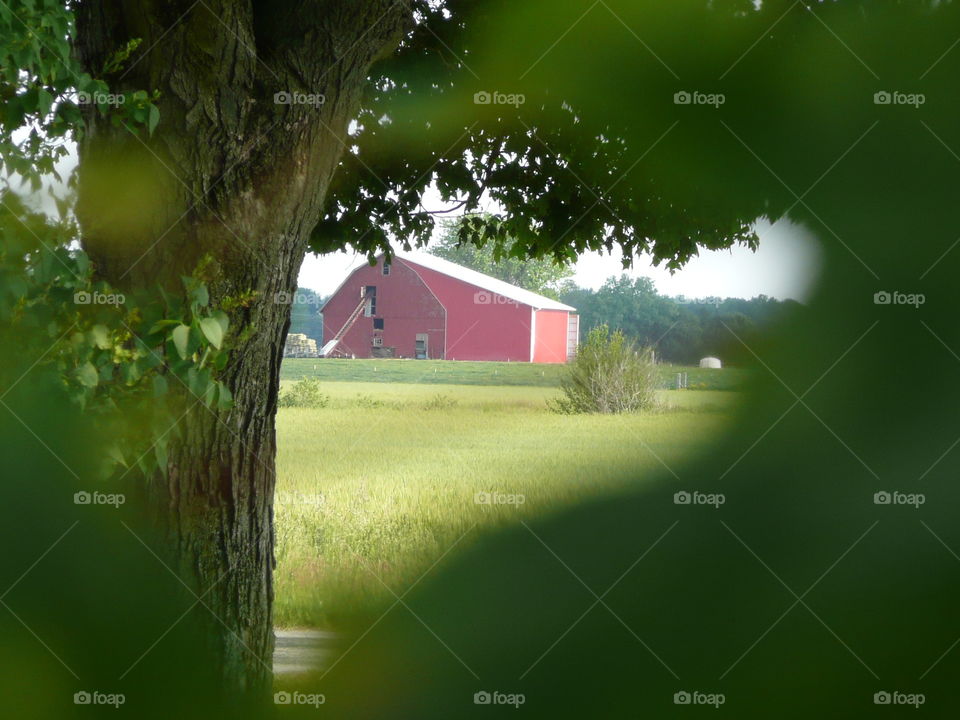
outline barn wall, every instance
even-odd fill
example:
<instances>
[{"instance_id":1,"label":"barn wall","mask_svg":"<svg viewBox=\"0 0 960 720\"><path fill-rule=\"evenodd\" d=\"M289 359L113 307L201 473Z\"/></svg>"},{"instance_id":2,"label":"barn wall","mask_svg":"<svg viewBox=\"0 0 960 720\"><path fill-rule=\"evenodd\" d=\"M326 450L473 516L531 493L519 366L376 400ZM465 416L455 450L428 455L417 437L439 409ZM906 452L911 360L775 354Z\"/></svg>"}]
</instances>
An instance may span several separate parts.
<instances>
[{"instance_id":1,"label":"barn wall","mask_svg":"<svg viewBox=\"0 0 960 720\"><path fill-rule=\"evenodd\" d=\"M447 359L456 360L511 361L530 361L531 317L530 307L488 292L466 282L412 263L411 267L418 273L447 309ZM408 262L396 257L395 265Z\"/></svg>"},{"instance_id":2,"label":"barn wall","mask_svg":"<svg viewBox=\"0 0 960 720\"><path fill-rule=\"evenodd\" d=\"M567 345L568 311L556 310L537 310L535 324L535 340L533 361L540 363L564 363L567 359Z\"/></svg>"},{"instance_id":3,"label":"barn wall","mask_svg":"<svg viewBox=\"0 0 960 720\"><path fill-rule=\"evenodd\" d=\"M369 285L377 286L376 316L368 317L361 316L337 347L334 355L354 355L359 358L372 358L372 337L382 334L384 347L395 347L396 357L414 357L416 334L424 333L428 334L428 354L430 358L443 358L445 311L441 304L415 272L395 259L388 276L382 275L382 258L376 266L365 265L354 271L323 308L324 340L332 339L355 308L360 299L360 288ZM380 331L373 328L375 318L384 319L384 330Z\"/></svg>"}]
</instances>

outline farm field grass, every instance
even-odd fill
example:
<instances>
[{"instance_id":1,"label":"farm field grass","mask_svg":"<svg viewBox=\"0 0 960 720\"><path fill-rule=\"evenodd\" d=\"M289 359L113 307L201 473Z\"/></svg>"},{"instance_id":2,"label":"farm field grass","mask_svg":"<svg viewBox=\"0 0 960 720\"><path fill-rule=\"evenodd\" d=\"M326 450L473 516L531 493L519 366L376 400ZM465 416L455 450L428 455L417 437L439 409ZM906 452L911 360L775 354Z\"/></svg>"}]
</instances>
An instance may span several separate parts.
<instances>
[{"instance_id":1,"label":"farm field grass","mask_svg":"<svg viewBox=\"0 0 960 720\"><path fill-rule=\"evenodd\" d=\"M304 377L315 377L323 381L352 381L386 383L402 382L409 383L510 386L519 385L557 387L566 368L559 364L538 364L518 362L478 362L431 360L377 359L327 359L289 358L284 360L281 369L281 380L295 380ZM710 390L737 390L742 388L749 377L749 370L738 368L726 368L719 370L665 364L658 367L661 386L665 389L674 387L677 372L687 372L690 386Z\"/></svg>"},{"instance_id":2,"label":"farm field grass","mask_svg":"<svg viewBox=\"0 0 960 720\"><path fill-rule=\"evenodd\" d=\"M666 391L660 394L669 409L659 413L625 416L562 416L546 410L546 400L559 392L547 387L453 385L437 386L409 383L328 382L322 388L331 398L328 408L279 410L278 439L276 618L280 627L317 627L352 632L372 623L395 599L387 588L400 595L460 538L457 549L465 548L484 533L637 484L672 480L653 453L674 469L709 447L733 418L739 393L702 391ZM525 496L522 506L476 504L475 495L485 491Z\"/></svg>"}]
</instances>

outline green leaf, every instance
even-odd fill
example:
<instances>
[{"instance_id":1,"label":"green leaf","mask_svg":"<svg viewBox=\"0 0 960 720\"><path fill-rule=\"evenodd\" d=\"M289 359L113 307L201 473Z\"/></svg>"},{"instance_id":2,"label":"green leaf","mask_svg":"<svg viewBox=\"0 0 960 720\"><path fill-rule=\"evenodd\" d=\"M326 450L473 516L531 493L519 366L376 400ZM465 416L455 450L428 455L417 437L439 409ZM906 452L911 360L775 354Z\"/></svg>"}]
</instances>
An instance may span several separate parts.
<instances>
[{"instance_id":1,"label":"green leaf","mask_svg":"<svg viewBox=\"0 0 960 720\"><path fill-rule=\"evenodd\" d=\"M40 115L45 116L49 113L54 101L53 95L44 88L40 88L38 92L37 104Z\"/></svg>"},{"instance_id":2,"label":"green leaf","mask_svg":"<svg viewBox=\"0 0 960 720\"><path fill-rule=\"evenodd\" d=\"M217 349L221 349L224 331L220 322L215 317L200 319L200 326L203 333L212 345Z\"/></svg>"},{"instance_id":3,"label":"green leaf","mask_svg":"<svg viewBox=\"0 0 960 720\"><path fill-rule=\"evenodd\" d=\"M163 397L168 391L168 383L166 379L163 375L155 375L153 378L153 394L155 398Z\"/></svg>"},{"instance_id":4,"label":"green leaf","mask_svg":"<svg viewBox=\"0 0 960 720\"><path fill-rule=\"evenodd\" d=\"M77 377L80 383L86 387L92 388L97 386L99 382L99 376L96 368L91 362L86 362L77 369Z\"/></svg>"},{"instance_id":5,"label":"green leaf","mask_svg":"<svg viewBox=\"0 0 960 720\"><path fill-rule=\"evenodd\" d=\"M160 112L156 105L151 104L149 107L148 124L148 131L151 136L160 120Z\"/></svg>"},{"instance_id":6,"label":"green leaf","mask_svg":"<svg viewBox=\"0 0 960 720\"><path fill-rule=\"evenodd\" d=\"M229 327L229 319L227 315L223 311L217 310L211 316L218 321L222 328L224 335L226 334Z\"/></svg>"},{"instance_id":7,"label":"green leaf","mask_svg":"<svg viewBox=\"0 0 960 720\"><path fill-rule=\"evenodd\" d=\"M106 448L108 457L118 464L128 468L128 466L121 450L117 445L111 445Z\"/></svg>"},{"instance_id":8,"label":"green leaf","mask_svg":"<svg viewBox=\"0 0 960 720\"><path fill-rule=\"evenodd\" d=\"M186 325L181 324L173 330L172 339L179 354L182 359L186 359L188 356L188 350L190 327Z\"/></svg>"},{"instance_id":9,"label":"green leaf","mask_svg":"<svg viewBox=\"0 0 960 720\"><path fill-rule=\"evenodd\" d=\"M175 320L167 319L163 319L154 323L149 330L147 334L154 334L168 327L173 326L179 324L179 321Z\"/></svg>"},{"instance_id":10,"label":"green leaf","mask_svg":"<svg viewBox=\"0 0 960 720\"><path fill-rule=\"evenodd\" d=\"M136 362L131 363L127 363L124 367L125 376L127 384L132 385L136 384L141 379L142 375L141 369Z\"/></svg>"},{"instance_id":11,"label":"green leaf","mask_svg":"<svg viewBox=\"0 0 960 720\"><path fill-rule=\"evenodd\" d=\"M218 383L212 381L207 387L204 393L203 401L208 408L212 408L216 400L217 396Z\"/></svg>"},{"instance_id":12,"label":"green leaf","mask_svg":"<svg viewBox=\"0 0 960 720\"><path fill-rule=\"evenodd\" d=\"M155 455L158 469L166 476L168 463L167 443L165 437L164 437L157 441L154 447Z\"/></svg>"},{"instance_id":13,"label":"green leaf","mask_svg":"<svg viewBox=\"0 0 960 720\"><path fill-rule=\"evenodd\" d=\"M222 410L227 410L233 408L233 399L232 394L227 386L224 383L217 381L218 393L218 408Z\"/></svg>"},{"instance_id":14,"label":"green leaf","mask_svg":"<svg viewBox=\"0 0 960 720\"><path fill-rule=\"evenodd\" d=\"M91 336L95 345L100 349L109 349L112 345L107 327L101 324L91 327Z\"/></svg>"},{"instance_id":15,"label":"green leaf","mask_svg":"<svg viewBox=\"0 0 960 720\"><path fill-rule=\"evenodd\" d=\"M198 283L191 291L191 299L202 307L206 307L209 303L209 294L206 285L202 283Z\"/></svg>"}]
</instances>

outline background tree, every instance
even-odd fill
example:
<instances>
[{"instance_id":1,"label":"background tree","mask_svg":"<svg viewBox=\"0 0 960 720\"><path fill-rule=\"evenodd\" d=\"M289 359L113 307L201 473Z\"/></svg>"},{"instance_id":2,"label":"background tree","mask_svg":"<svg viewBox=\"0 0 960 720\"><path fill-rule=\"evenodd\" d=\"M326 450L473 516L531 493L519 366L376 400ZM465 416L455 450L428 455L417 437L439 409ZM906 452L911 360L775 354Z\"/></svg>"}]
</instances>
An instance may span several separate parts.
<instances>
[{"instance_id":1,"label":"background tree","mask_svg":"<svg viewBox=\"0 0 960 720\"><path fill-rule=\"evenodd\" d=\"M317 341L318 345L322 345L323 335L323 322L320 310L327 298L310 289L304 288L297 288L291 307L290 333L302 333Z\"/></svg>"},{"instance_id":2,"label":"background tree","mask_svg":"<svg viewBox=\"0 0 960 720\"><path fill-rule=\"evenodd\" d=\"M711 298L689 299L681 297L672 298L660 295L650 278L631 278L625 274L618 277L611 277L596 291L577 287L569 288L561 294L562 301L578 308L584 332L604 324L621 331L639 345L655 347L659 359L679 363L694 363L709 355L719 356L729 364L750 364L752 359L748 351L735 338L734 333L748 342L755 339L760 331L786 319L789 313L801 307L795 300L781 301L762 295L752 299L732 298Z\"/></svg>"},{"instance_id":3,"label":"background tree","mask_svg":"<svg viewBox=\"0 0 960 720\"><path fill-rule=\"evenodd\" d=\"M495 241L480 245L464 242L461 237L461 226L470 220L459 219L444 224L444 231L438 240L430 246L428 252L439 257L502 280L516 286L556 299L564 285L564 281L573 276L574 270L570 265L558 264L553 258L521 258L510 254L511 242L508 238L503 249L499 249Z\"/></svg>"}]
</instances>

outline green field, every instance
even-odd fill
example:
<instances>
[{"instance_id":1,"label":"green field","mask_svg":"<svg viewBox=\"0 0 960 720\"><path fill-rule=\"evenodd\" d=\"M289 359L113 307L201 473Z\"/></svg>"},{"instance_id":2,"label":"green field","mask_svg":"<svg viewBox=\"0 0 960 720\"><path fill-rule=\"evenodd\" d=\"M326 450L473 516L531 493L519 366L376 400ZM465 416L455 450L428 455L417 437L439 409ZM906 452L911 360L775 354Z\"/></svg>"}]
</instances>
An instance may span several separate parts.
<instances>
[{"instance_id":1,"label":"green field","mask_svg":"<svg viewBox=\"0 0 960 720\"><path fill-rule=\"evenodd\" d=\"M401 594L454 543L462 550L485 532L630 486L672 480L660 460L681 474L684 463L711 445L728 424L737 407L739 393L663 391L663 412L624 416L563 416L548 411L545 402L559 391L543 386L484 386L480 384L329 382L322 387L332 401L323 409L281 409L278 418L278 451L276 612L278 625L334 628L348 632L371 623ZM523 504L476 504L474 495L483 491L525 496ZM377 372L384 368L432 368L432 362L379 361ZM374 361L343 361L355 369ZM516 365L524 373L539 370L538 366ZM459 368L467 363L436 363ZM321 367L338 361L317 361Z\"/></svg>"},{"instance_id":2,"label":"green field","mask_svg":"<svg viewBox=\"0 0 960 720\"><path fill-rule=\"evenodd\" d=\"M281 369L281 380L294 380L309 376L325 381L354 381L359 382L479 385L556 387L566 369L565 365L523 363L388 359L384 360L316 359L292 359L284 359ZM661 364L658 368L661 388L674 388L677 372L687 372L690 389L729 390L741 389L749 376L749 371L738 368L727 368L716 370Z\"/></svg>"}]
</instances>

